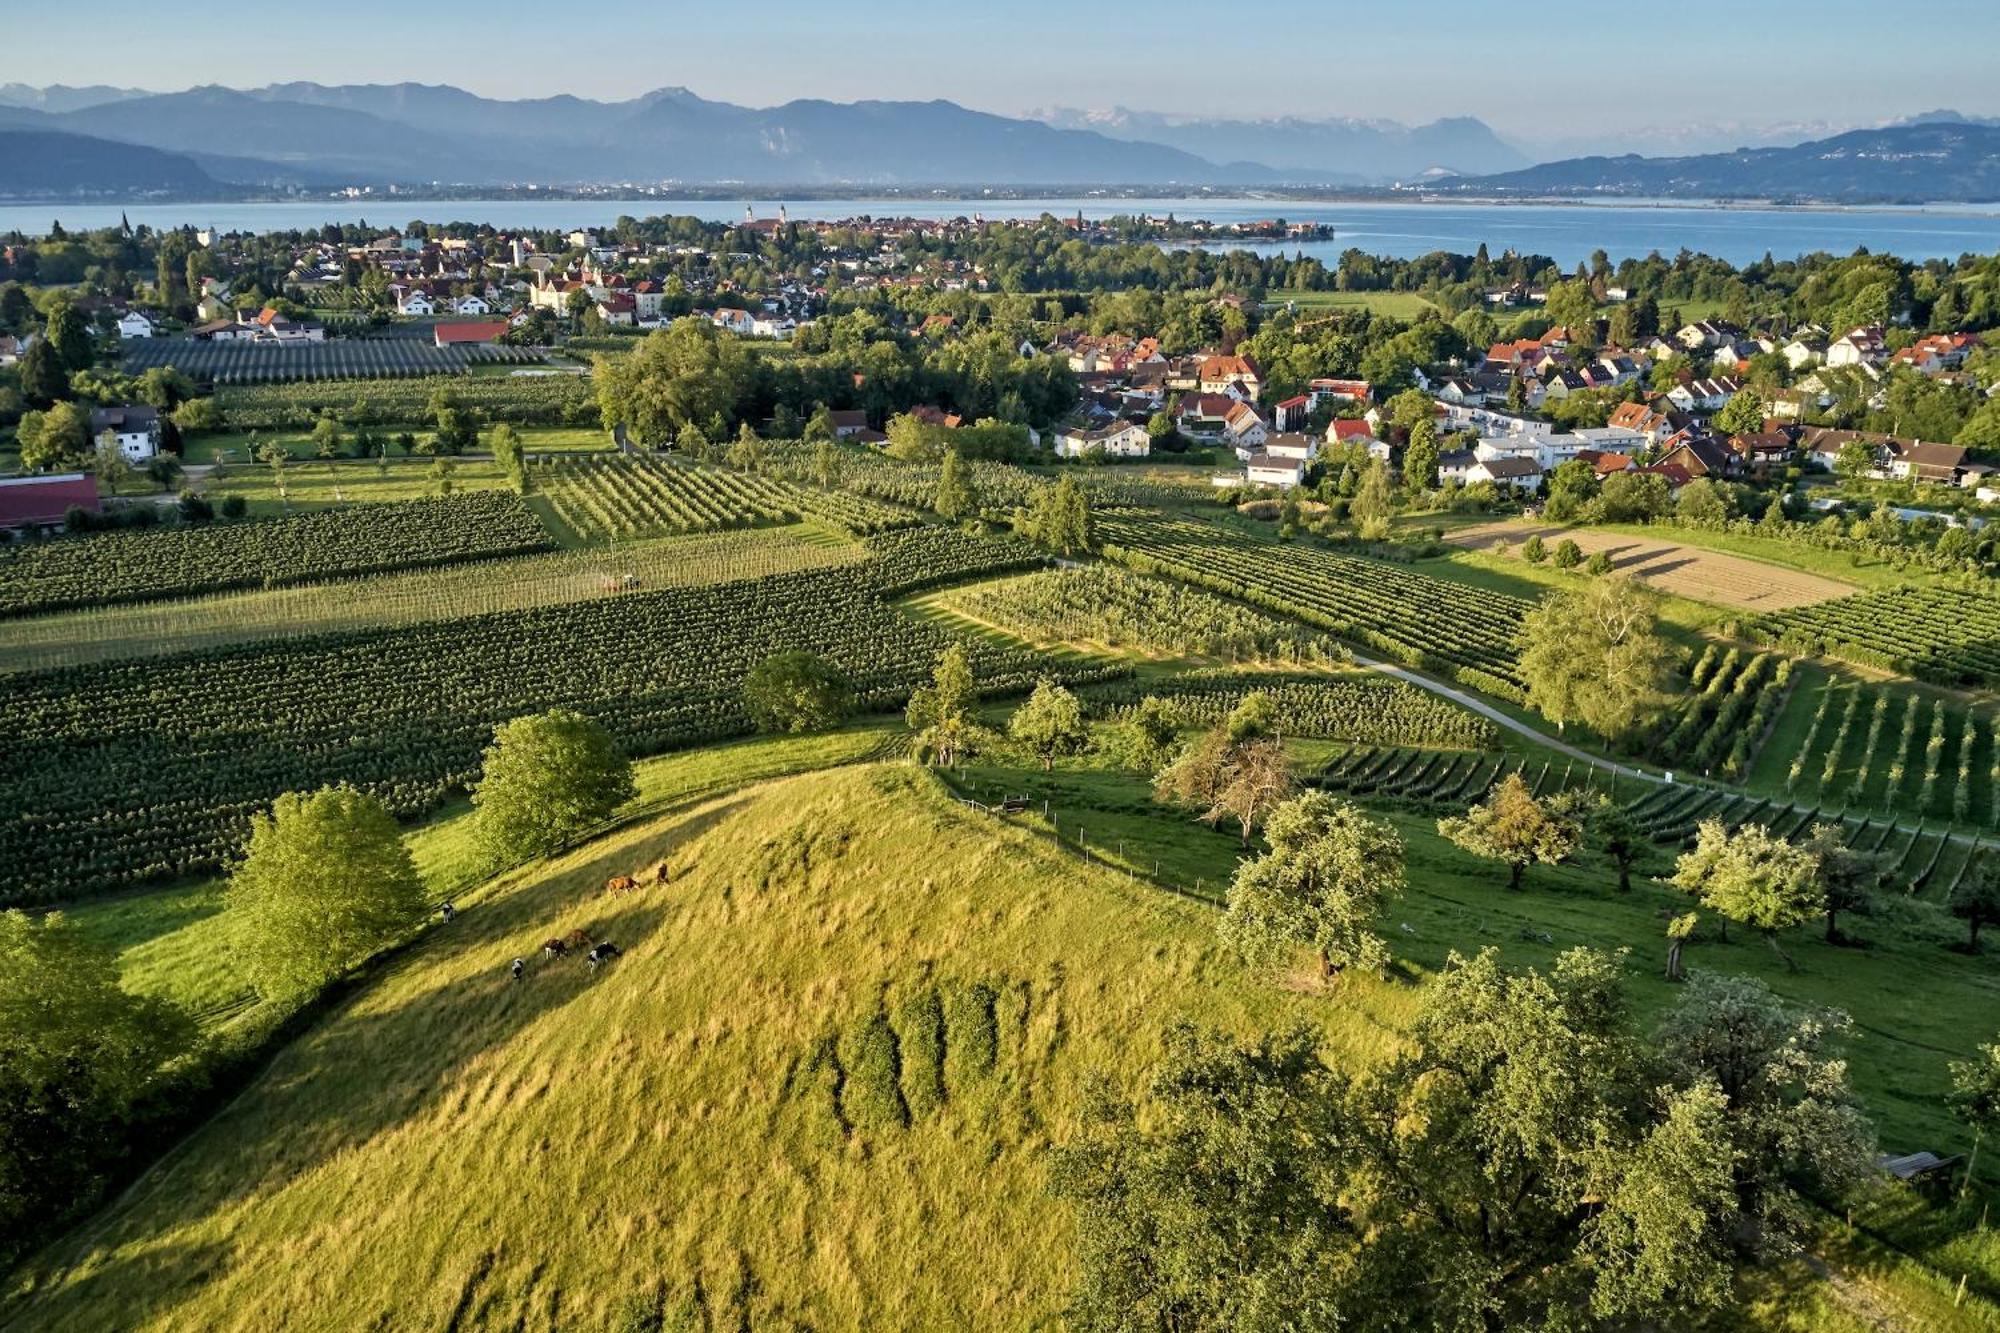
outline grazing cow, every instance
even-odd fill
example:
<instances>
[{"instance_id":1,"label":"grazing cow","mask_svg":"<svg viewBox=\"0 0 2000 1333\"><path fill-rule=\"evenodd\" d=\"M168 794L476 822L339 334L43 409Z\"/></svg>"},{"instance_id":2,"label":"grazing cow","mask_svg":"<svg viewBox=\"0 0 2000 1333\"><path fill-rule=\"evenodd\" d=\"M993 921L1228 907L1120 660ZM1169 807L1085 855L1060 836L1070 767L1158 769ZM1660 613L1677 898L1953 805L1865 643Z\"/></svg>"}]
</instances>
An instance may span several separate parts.
<instances>
[{"instance_id":1,"label":"grazing cow","mask_svg":"<svg viewBox=\"0 0 2000 1333\"><path fill-rule=\"evenodd\" d=\"M587 948L595 942L583 929L574 929L564 938L568 948Z\"/></svg>"},{"instance_id":2,"label":"grazing cow","mask_svg":"<svg viewBox=\"0 0 2000 1333\"><path fill-rule=\"evenodd\" d=\"M668 882L668 863L664 858L637 872L634 878L639 884L652 885Z\"/></svg>"},{"instance_id":3,"label":"grazing cow","mask_svg":"<svg viewBox=\"0 0 2000 1333\"><path fill-rule=\"evenodd\" d=\"M541 952L545 958L554 959L565 955L569 950L569 944L563 938L550 938L541 947Z\"/></svg>"},{"instance_id":4,"label":"grazing cow","mask_svg":"<svg viewBox=\"0 0 2000 1333\"><path fill-rule=\"evenodd\" d=\"M443 922L447 924L453 921L456 914L455 904L448 900L441 904L440 911Z\"/></svg>"},{"instance_id":5,"label":"grazing cow","mask_svg":"<svg viewBox=\"0 0 2000 1333\"><path fill-rule=\"evenodd\" d=\"M524 958L518 957L512 961L510 969L513 981L520 982L523 978L526 967L526 962Z\"/></svg>"},{"instance_id":6,"label":"grazing cow","mask_svg":"<svg viewBox=\"0 0 2000 1333\"><path fill-rule=\"evenodd\" d=\"M594 946L586 956L586 962L594 970L601 964L620 956L622 952L614 943L605 942Z\"/></svg>"},{"instance_id":7,"label":"grazing cow","mask_svg":"<svg viewBox=\"0 0 2000 1333\"><path fill-rule=\"evenodd\" d=\"M633 891L637 887L634 879L630 876L621 875L611 878L606 882L605 889L606 893L624 893Z\"/></svg>"}]
</instances>

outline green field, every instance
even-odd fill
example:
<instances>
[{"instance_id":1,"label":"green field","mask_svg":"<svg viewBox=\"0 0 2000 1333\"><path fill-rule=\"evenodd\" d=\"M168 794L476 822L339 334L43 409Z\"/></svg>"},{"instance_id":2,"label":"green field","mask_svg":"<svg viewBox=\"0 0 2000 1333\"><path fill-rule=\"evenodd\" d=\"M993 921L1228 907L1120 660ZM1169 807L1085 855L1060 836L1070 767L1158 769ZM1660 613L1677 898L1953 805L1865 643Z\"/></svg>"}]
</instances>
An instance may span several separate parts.
<instances>
[{"instance_id":1,"label":"green field","mask_svg":"<svg viewBox=\"0 0 2000 1333\"><path fill-rule=\"evenodd\" d=\"M1287 291L1269 293L1268 304L1281 306L1288 302L1295 303L1303 314L1359 309L1404 320L1413 320L1434 306L1421 293L1396 291Z\"/></svg>"}]
</instances>

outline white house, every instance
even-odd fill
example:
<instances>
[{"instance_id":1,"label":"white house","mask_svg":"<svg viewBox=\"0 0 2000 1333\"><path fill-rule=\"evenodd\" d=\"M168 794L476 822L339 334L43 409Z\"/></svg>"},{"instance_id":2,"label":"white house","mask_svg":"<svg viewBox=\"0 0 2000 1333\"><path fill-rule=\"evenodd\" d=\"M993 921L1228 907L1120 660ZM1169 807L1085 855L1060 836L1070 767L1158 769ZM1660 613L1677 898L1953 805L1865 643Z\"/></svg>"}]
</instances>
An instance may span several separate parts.
<instances>
[{"instance_id":1,"label":"white house","mask_svg":"<svg viewBox=\"0 0 2000 1333\"><path fill-rule=\"evenodd\" d=\"M1828 346L1825 357L1825 364L1830 367L1861 365L1874 367L1886 358L1887 352L1883 330L1878 326L1867 326L1854 329Z\"/></svg>"},{"instance_id":2,"label":"white house","mask_svg":"<svg viewBox=\"0 0 2000 1333\"><path fill-rule=\"evenodd\" d=\"M1317 454L1319 440L1309 435L1298 433L1282 433L1271 435L1266 442L1263 452L1271 457L1288 461L1310 463Z\"/></svg>"},{"instance_id":3,"label":"white house","mask_svg":"<svg viewBox=\"0 0 2000 1333\"><path fill-rule=\"evenodd\" d=\"M1306 466L1303 461L1278 457L1265 453L1254 453L1246 459L1244 480L1253 485L1273 486L1282 489L1291 489L1301 484Z\"/></svg>"},{"instance_id":4,"label":"white house","mask_svg":"<svg viewBox=\"0 0 2000 1333\"><path fill-rule=\"evenodd\" d=\"M1132 422L1119 420L1099 428L1068 427L1058 431L1053 439L1056 455L1065 458L1081 458L1092 449L1099 449L1107 457L1126 458L1147 457L1150 452L1150 438L1145 427Z\"/></svg>"},{"instance_id":5,"label":"white house","mask_svg":"<svg viewBox=\"0 0 2000 1333\"><path fill-rule=\"evenodd\" d=\"M1544 470L1531 458L1517 457L1492 459L1478 462L1465 471L1465 479L1469 482L1490 481L1498 488L1519 491L1533 491L1540 486Z\"/></svg>"},{"instance_id":6,"label":"white house","mask_svg":"<svg viewBox=\"0 0 2000 1333\"><path fill-rule=\"evenodd\" d=\"M117 406L95 409L91 412L89 424L93 440L101 441L108 436L114 440L121 453L131 462L142 463L154 457L159 451L161 431L157 410L149 406Z\"/></svg>"},{"instance_id":7,"label":"white house","mask_svg":"<svg viewBox=\"0 0 2000 1333\"><path fill-rule=\"evenodd\" d=\"M131 310L120 316L117 322L117 330L121 340L128 340L150 338L157 336L157 327L153 319L142 310Z\"/></svg>"},{"instance_id":8,"label":"white house","mask_svg":"<svg viewBox=\"0 0 2000 1333\"><path fill-rule=\"evenodd\" d=\"M421 290L407 290L399 293L398 304L399 313L406 315L429 316L437 314L437 305L427 293Z\"/></svg>"},{"instance_id":9,"label":"white house","mask_svg":"<svg viewBox=\"0 0 2000 1333\"><path fill-rule=\"evenodd\" d=\"M467 295L456 302L456 313L463 315L485 315L492 313L492 306L484 297L477 295Z\"/></svg>"},{"instance_id":10,"label":"white house","mask_svg":"<svg viewBox=\"0 0 2000 1333\"><path fill-rule=\"evenodd\" d=\"M1239 402L1229 412L1224 422L1223 437L1242 456L1260 449L1269 437L1269 429L1259 414L1246 403Z\"/></svg>"}]
</instances>

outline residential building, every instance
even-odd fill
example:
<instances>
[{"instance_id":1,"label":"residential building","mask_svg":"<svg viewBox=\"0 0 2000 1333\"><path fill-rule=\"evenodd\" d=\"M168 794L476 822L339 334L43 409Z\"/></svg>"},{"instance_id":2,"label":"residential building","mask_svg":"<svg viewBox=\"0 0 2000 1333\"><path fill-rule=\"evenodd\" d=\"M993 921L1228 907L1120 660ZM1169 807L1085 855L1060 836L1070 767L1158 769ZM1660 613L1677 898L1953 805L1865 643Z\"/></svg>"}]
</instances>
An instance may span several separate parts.
<instances>
[{"instance_id":1,"label":"residential building","mask_svg":"<svg viewBox=\"0 0 2000 1333\"><path fill-rule=\"evenodd\" d=\"M161 429L158 411L150 406L130 405L94 409L90 414L89 425L93 440L102 441L108 434L128 461L139 463L149 460L159 452Z\"/></svg>"},{"instance_id":2,"label":"residential building","mask_svg":"<svg viewBox=\"0 0 2000 1333\"><path fill-rule=\"evenodd\" d=\"M126 312L118 318L116 327L120 340L146 339L158 336L158 327L154 319L144 311L134 309Z\"/></svg>"},{"instance_id":3,"label":"residential building","mask_svg":"<svg viewBox=\"0 0 2000 1333\"><path fill-rule=\"evenodd\" d=\"M1276 456L1268 453L1252 453L1245 458L1244 480L1253 485L1273 486L1282 489L1292 489L1303 482L1306 463L1300 460Z\"/></svg>"},{"instance_id":4,"label":"residential building","mask_svg":"<svg viewBox=\"0 0 2000 1333\"><path fill-rule=\"evenodd\" d=\"M1887 356L1884 331L1880 326L1864 326L1852 330L1828 346L1824 363L1830 367L1862 365L1871 367L1880 364Z\"/></svg>"},{"instance_id":5,"label":"residential building","mask_svg":"<svg viewBox=\"0 0 2000 1333\"><path fill-rule=\"evenodd\" d=\"M1107 425L1095 428L1072 426L1057 431L1054 437L1054 448L1057 455L1064 458L1081 458L1094 449L1112 458L1136 458L1149 456L1150 438L1144 426L1130 421L1117 420Z\"/></svg>"}]
</instances>

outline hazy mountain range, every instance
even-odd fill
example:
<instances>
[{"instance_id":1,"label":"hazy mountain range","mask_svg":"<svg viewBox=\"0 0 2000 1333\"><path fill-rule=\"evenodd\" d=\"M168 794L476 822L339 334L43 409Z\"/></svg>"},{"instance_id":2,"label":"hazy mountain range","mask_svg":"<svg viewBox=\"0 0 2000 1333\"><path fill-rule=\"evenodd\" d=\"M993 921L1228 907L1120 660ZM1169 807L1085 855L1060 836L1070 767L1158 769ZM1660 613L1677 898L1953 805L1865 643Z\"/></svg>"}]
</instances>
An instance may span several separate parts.
<instances>
[{"instance_id":1,"label":"hazy mountain range","mask_svg":"<svg viewBox=\"0 0 2000 1333\"><path fill-rule=\"evenodd\" d=\"M1638 197L1733 199L1805 199L1842 202L1989 201L2000 199L2000 125L1925 120L1920 123L1854 131L1793 146L1760 148L1682 157L1595 156L1542 164L1519 171L1449 182L1440 188L1482 195Z\"/></svg>"},{"instance_id":2,"label":"hazy mountain range","mask_svg":"<svg viewBox=\"0 0 2000 1333\"><path fill-rule=\"evenodd\" d=\"M1728 152L1567 156L1553 163L1469 117L1416 125L1344 118L1227 119L1133 110L1048 110L1021 119L970 110L949 102L799 100L768 108L739 107L671 87L617 102L566 96L517 100L485 98L450 86L287 83L245 91L213 86L166 94L114 87L0 85L0 194L15 196L170 194L217 197L249 190L350 185L557 186L641 184L855 187L907 185L1223 187L1426 185L1493 192L1964 199L1993 197L1986 123L1943 110L1863 133L1891 136L1832 149L1845 135L1798 144L1826 127L1764 127L1783 141L1774 148L1742 127L1692 127L1654 142L1674 148L1707 135L1739 135Z\"/></svg>"}]
</instances>

